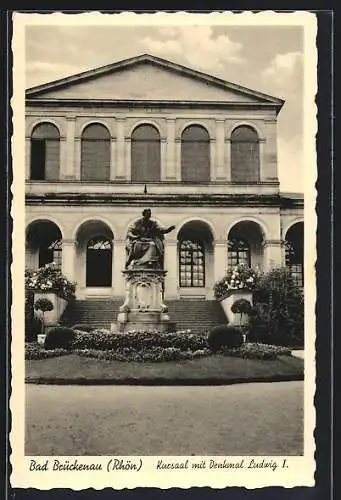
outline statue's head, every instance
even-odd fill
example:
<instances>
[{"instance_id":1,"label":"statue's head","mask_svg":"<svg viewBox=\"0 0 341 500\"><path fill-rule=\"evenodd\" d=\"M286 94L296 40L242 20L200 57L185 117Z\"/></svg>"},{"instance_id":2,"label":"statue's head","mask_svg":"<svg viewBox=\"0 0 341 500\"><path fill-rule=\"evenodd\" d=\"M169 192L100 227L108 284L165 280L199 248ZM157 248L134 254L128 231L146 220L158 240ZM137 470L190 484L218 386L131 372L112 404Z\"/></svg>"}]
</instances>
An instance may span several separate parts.
<instances>
[{"instance_id":1,"label":"statue's head","mask_svg":"<svg viewBox=\"0 0 341 500\"><path fill-rule=\"evenodd\" d=\"M143 217L146 219L150 219L151 215L151 209L147 208L148 209L144 209L142 213Z\"/></svg>"}]
</instances>

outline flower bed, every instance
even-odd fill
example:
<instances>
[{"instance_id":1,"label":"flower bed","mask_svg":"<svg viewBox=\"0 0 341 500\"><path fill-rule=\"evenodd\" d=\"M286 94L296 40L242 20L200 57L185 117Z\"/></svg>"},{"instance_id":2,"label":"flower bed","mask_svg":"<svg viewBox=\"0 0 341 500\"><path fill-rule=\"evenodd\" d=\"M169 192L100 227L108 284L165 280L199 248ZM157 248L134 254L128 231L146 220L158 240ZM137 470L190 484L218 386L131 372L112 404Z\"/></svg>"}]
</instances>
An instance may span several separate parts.
<instances>
[{"instance_id":1,"label":"flower bed","mask_svg":"<svg viewBox=\"0 0 341 500\"><path fill-rule=\"evenodd\" d=\"M180 348L168 347L164 348L160 347L152 347L147 350L144 349L138 350L126 347L113 350L105 350L89 349L75 350L74 353L85 357L114 361L127 362L160 362L177 361L202 357L211 355L213 353L208 349L204 349L193 351L188 350L183 352Z\"/></svg>"},{"instance_id":2,"label":"flower bed","mask_svg":"<svg viewBox=\"0 0 341 500\"><path fill-rule=\"evenodd\" d=\"M287 356L291 356L291 350L287 348L279 346L270 345L257 343L244 343L241 347L237 348L227 349L222 349L223 354L226 356L231 356L240 357L248 359L255 359L266 360L277 359L277 357L283 355Z\"/></svg>"},{"instance_id":3,"label":"flower bed","mask_svg":"<svg viewBox=\"0 0 341 500\"><path fill-rule=\"evenodd\" d=\"M60 348L52 350L45 350L40 344L32 343L26 343L25 346L25 359L35 360L38 359L44 359L67 355L71 352Z\"/></svg>"},{"instance_id":4,"label":"flower bed","mask_svg":"<svg viewBox=\"0 0 341 500\"><path fill-rule=\"evenodd\" d=\"M51 358L71 354L102 360L125 362L162 362L188 360L210 356L214 354L248 359L273 360L280 356L291 356L291 350L283 347L258 343L245 343L236 348L222 347L218 350L210 350L206 335L182 332L168 333L131 332L130 334L111 333L106 330L96 330L92 333L75 331L75 337L68 350L60 348L46 350L43 346L36 343L26 343L25 348L25 358L30 360Z\"/></svg>"}]
</instances>

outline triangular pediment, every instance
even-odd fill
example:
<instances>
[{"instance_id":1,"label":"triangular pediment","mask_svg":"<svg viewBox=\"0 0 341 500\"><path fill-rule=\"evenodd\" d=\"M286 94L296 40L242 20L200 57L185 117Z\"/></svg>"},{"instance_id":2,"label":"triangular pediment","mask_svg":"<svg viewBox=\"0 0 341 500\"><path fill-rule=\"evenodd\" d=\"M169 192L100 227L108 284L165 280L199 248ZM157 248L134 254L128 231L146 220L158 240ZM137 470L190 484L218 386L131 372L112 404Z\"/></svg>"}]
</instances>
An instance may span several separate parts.
<instances>
[{"instance_id":1,"label":"triangular pediment","mask_svg":"<svg viewBox=\"0 0 341 500\"><path fill-rule=\"evenodd\" d=\"M26 90L26 98L33 101L46 100L78 100L149 101L183 101L222 102L260 104L270 104L280 107L284 104L282 100L217 78L150 55L143 55L69 77Z\"/></svg>"}]
</instances>

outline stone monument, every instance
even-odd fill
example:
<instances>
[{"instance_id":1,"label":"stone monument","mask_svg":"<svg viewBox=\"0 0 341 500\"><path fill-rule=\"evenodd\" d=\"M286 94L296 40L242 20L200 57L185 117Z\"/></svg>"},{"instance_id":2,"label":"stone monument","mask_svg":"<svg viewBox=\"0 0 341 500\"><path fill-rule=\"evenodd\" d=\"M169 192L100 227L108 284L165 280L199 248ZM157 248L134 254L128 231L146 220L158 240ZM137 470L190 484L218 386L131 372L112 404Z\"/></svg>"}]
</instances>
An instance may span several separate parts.
<instances>
[{"instance_id":1,"label":"stone monument","mask_svg":"<svg viewBox=\"0 0 341 500\"><path fill-rule=\"evenodd\" d=\"M121 333L135 330L167 332L170 328L170 320L167 307L163 302L164 290L164 279L167 273L164 269L164 235L175 229L175 225L164 229L155 221L151 219L151 209L145 209L142 213L142 218L138 219L128 230L126 240L126 249L127 255L124 273L126 284L126 291L125 300L119 311L116 326Z\"/></svg>"}]
</instances>

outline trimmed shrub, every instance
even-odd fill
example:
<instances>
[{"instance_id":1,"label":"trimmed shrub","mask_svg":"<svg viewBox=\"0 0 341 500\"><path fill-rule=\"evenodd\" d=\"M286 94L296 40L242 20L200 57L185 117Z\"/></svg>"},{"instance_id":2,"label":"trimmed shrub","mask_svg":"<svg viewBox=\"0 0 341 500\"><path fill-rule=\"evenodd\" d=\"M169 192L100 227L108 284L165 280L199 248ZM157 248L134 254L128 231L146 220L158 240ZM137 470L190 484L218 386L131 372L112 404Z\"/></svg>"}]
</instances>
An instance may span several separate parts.
<instances>
[{"instance_id":1,"label":"trimmed shrub","mask_svg":"<svg viewBox=\"0 0 341 500\"><path fill-rule=\"evenodd\" d=\"M40 332L44 333L45 325L45 312L52 311L54 308L54 306L50 299L44 297L37 299L37 300L34 304L34 309L38 311L39 309L42 313L42 331Z\"/></svg>"},{"instance_id":2,"label":"trimmed shrub","mask_svg":"<svg viewBox=\"0 0 341 500\"><path fill-rule=\"evenodd\" d=\"M206 336L197 334L181 332L169 333L135 331L127 333L111 333L106 330L95 330L92 332L85 332L77 331L73 343L73 349L80 349L115 350L127 348L137 351L148 350L158 347L163 348L175 348L184 351L195 351L208 348Z\"/></svg>"},{"instance_id":3,"label":"trimmed shrub","mask_svg":"<svg viewBox=\"0 0 341 500\"><path fill-rule=\"evenodd\" d=\"M59 348L69 350L72 348L72 343L75 337L75 333L73 329L65 327L60 326L56 327L50 329L47 333L44 345L45 350L57 349Z\"/></svg>"},{"instance_id":4,"label":"trimmed shrub","mask_svg":"<svg viewBox=\"0 0 341 500\"><path fill-rule=\"evenodd\" d=\"M236 348L241 346L243 342L243 337L240 329L231 325L220 325L211 329L208 335L208 339L207 339L210 349L214 352L221 350L223 348Z\"/></svg>"},{"instance_id":5,"label":"trimmed shrub","mask_svg":"<svg viewBox=\"0 0 341 500\"><path fill-rule=\"evenodd\" d=\"M287 346L302 346L304 343L304 298L301 290L295 283L289 270L285 268L278 268L272 270L260 278L260 282L254 295L255 306L257 310L255 314L250 317L250 329L248 339L252 341Z\"/></svg>"},{"instance_id":6,"label":"trimmed shrub","mask_svg":"<svg viewBox=\"0 0 341 500\"><path fill-rule=\"evenodd\" d=\"M231 311L234 313L238 313L242 315L244 314L248 314L249 315L251 313L252 307L251 303L247 300L242 298L237 300L232 304Z\"/></svg>"},{"instance_id":7,"label":"trimmed shrub","mask_svg":"<svg viewBox=\"0 0 341 500\"><path fill-rule=\"evenodd\" d=\"M84 332L91 332L95 330L95 328L88 324L84 324L78 323L80 324L76 324L71 327L74 330L78 330Z\"/></svg>"}]
</instances>

